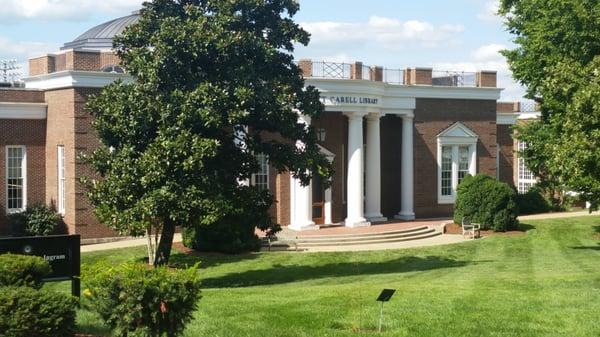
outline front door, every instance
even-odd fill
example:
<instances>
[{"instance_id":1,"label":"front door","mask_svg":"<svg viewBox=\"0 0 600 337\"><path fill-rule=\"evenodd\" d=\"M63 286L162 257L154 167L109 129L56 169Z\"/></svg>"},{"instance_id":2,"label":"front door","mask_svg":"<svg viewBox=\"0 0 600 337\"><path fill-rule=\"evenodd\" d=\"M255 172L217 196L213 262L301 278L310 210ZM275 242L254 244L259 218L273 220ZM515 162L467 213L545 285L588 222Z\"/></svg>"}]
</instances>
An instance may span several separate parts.
<instances>
[{"instance_id":1,"label":"front door","mask_svg":"<svg viewBox=\"0 0 600 337\"><path fill-rule=\"evenodd\" d=\"M325 202L324 193L324 189L320 175L314 175L312 181L312 202L313 202L312 206L313 222L316 224L324 224L325 216L325 208L324 206Z\"/></svg>"}]
</instances>

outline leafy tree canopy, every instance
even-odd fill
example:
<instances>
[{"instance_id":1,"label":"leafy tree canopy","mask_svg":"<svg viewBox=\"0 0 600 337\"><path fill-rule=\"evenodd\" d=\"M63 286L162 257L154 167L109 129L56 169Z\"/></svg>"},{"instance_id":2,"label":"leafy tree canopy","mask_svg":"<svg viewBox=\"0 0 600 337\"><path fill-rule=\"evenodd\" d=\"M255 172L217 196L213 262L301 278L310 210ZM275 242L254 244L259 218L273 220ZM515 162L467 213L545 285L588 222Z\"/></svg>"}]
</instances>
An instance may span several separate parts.
<instances>
[{"instance_id":1,"label":"leafy tree canopy","mask_svg":"<svg viewBox=\"0 0 600 337\"><path fill-rule=\"evenodd\" d=\"M599 81L600 67L600 2L591 0L501 0L500 12L506 19L506 26L515 37L516 49L504 51L515 78L527 87L528 96L540 102L542 117L537 124L518 128L518 138L531 143L532 149L525 152L526 163L535 170L542 171L551 176L558 177L568 187L579 192L596 207L600 199L600 116L600 85Z\"/></svg>"},{"instance_id":2,"label":"leafy tree canopy","mask_svg":"<svg viewBox=\"0 0 600 337\"><path fill-rule=\"evenodd\" d=\"M140 235L150 231L163 230L155 262L164 262L168 259L175 226L207 225L214 224L233 214L239 218L245 214L259 215L260 222L251 225L264 229L274 229L267 211L273 200L271 193L238 183L259 170L255 153L267 154L271 165L279 171L289 170L306 185L313 172L329 179L332 172L331 165L319 150L314 132L299 119L300 114L313 118L319 116L323 109L317 89L305 86L299 69L293 60L294 43L307 44L310 36L291 19L300 8L295 0L155 0L144 3L140 20L115 39L114 47L125 68L135 79L133 83L116 82L88 101L87 109L95 116L94 126L102 144L88 159L101 179L90 181L89 196L101 221L122 233Z\"/></svg>"}]
</instances>

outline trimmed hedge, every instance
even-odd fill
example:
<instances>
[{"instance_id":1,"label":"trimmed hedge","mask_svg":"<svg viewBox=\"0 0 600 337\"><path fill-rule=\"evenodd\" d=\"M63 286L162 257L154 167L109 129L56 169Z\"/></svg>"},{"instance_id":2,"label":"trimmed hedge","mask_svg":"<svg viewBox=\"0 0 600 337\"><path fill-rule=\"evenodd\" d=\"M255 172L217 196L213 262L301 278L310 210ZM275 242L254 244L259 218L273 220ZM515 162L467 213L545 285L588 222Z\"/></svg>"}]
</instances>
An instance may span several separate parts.
<instances>
[{"instance_id":1,"label":"trimmed hedge","mask_svg":"<svg viewBox=\"0 0 600 337\"><path fill-rule=\"evenodd\" d=\"M518 213L517 196L515 191L512 187L489 176L482 174L465 177L457 189L457 194L454 209L454 222L460 225L463 217L469 217L471 222L481 224L482 229L492 229L495 231L503 231L517 229L518 225L517 217Z\"/></svg>"},{"instance_id":2,"label":"trimmed hedge","mask_svg":"<svg viewBox=\"0 0 600 337\"><path fill-rule=\"evenodd\" d=\"M125 337L130 336L143 337L174 336L181 335L186 325L191 319L200 298L200 282L196 267L185 270L177 270L164 267L151 268L145 265L137 264L127 264L115 267L104 264L97 264L84 271L84 277L87 287L82 294L89 299L86 304L90 310L96 312L112 330L115 336Z\"/></svg>"},{"instance_id":3,"label":"trimmed hedge","mask_svg":"<svg viewBox=\"0 0 600 337\"><path fill-rule=\"evenodd\" d=\"M552 211L552 206L548 200L542 195L542 190L537 187L533 187L526 193L517 195L517 201L520 213L521 215L544 213Z\"/></svg>"},{"instance_id":4,"label":"trimmed hedge","mask_svg":"<svg viewBox=\"0 0 600 337\"><path fill-rule=\"evenodd\" d=\"M26 286L39 289L42 285L42 278L50 274L51 270L49 263L40 257L34 256L20 255L7 253L0 255L0 286Z\"/></svg>"},{"instance_id":5,"label":"trimmed hedge","mask_svg":"<svg viewBox=\"0 0 600 337\"><path fill-rule=\"evenodd\" d=\"M66 337L73 336L75 329L75 316L76 300L72 297L58 293L46 290L39 290L28 287L0 287L0 335L4 337Z\"/></svg>"},{"instance_id":6,"label":"trimmed hedge","mask_svg":"<svg viewBox=\"0 0 600 337\"><path fill-rule=\"evenodd\" d=\"M198 251L217 252L230 254L234 254L251 251L259 251L261 247L261 241L255 233L255 226L241 226L238 224L227 225L229 224L216 224L214 225L200 225L193 227L187 227L182 230L182 243L187 247Z\"/></svg>"},{"instance_id":7,"label":"trimmed hedge","mask_svg":"<svg viewBox=\"0 0 600 337\"><path fill-rule=\"evenodd\" d=\"M41 204L34 204L29 206L22 212L9 215L9 220L11 231L13 236L45 236L53 234L60 234L65 232L65 230L61 215L52 207L39 203Z\"/></svg>"}]
</instances>

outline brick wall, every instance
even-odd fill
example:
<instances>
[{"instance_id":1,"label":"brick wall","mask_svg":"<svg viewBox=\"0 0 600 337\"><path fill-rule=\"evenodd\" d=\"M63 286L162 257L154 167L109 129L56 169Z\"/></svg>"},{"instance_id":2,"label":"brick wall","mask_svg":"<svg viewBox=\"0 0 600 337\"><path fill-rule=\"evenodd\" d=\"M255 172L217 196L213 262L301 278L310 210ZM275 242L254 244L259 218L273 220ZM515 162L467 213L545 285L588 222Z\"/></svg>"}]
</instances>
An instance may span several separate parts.
<instances>
[{"instance_id":1,"label":"brick wall","mask_svg":"<svg viewBox=\"0 0 600 337\"><path fill-rule=\"evenodd\" d=\"M33 103L44 103L44 91L26 89L6 88L0 88L0 102L10 102Z\"/></svg>"},{"instance_id":2,"label":"brick wall","mask_svg":"<svg viewBox=\"0 0 600 337\"><path fill-rule=\"evenodd\" d=\"M445 217L452 214L453 205L437 205L437 135L452 124L459 121L478 134L479 138L477 146L477 172L496 177L496 101L483 100L417 99L416 101L415 117L414 152L414 169L415 213L418 218L439 217Z\"/></svg>"},{"instance_id":3,"label":"brick wall","mask_svg":"<svg viewBox=\"0 0 600 337\"><path fill-rule=\"evenodd\" d=\"M6 156L5 147L8 145L22 145L26 146L26 182L27 204L41 203L45 203L45 141L44 137L46 130L46 120L30 120L0 119L0 228L0 233L7 229L7 220L4 216L6 209Z\"/></svg>"},{"instance_id":4,"label":"brick wall","mask_svg":"<svg viewBox=\"0 0 600 337\"><path fill-rule=\"evenodd\" d=\"M29 75L33 76L68 70L91 71L99 71L103 66L120 64L120 59L112 52L88 51L76 51L70 50L59 54L50 55L34 58L29 60Z\"/></svg>"},{"instance_id":5,"label":"brick wall","mask_svg":"<svg viewBox=\"0 0 600 337\"><path fill-rule=\"evenodd\" d=\"M332 197L332 222L336 223L344 221L346 214L346 172L347 150L348 128L348 118L340 112L324 112L319 118L312 121L312 125L316 128L321 128L325 129L326 133L325 141L321 145L335 155L333 162L334 171L333 182L331 187Z\"/></svg>"},{"instance_id":6,"label":"brick wall","mask_svg":"<svg viewBox=\"0 0 600 337\"><path fill-rule=\"evenodd\" d=\"M514 150L514 142L512 136L512 126L508 125L497 125L497 140L499 147L499 157L498 161L499 165L499 180L507 183L514 186L514 163L515 159Z\"/></svg>"}]
</instances>

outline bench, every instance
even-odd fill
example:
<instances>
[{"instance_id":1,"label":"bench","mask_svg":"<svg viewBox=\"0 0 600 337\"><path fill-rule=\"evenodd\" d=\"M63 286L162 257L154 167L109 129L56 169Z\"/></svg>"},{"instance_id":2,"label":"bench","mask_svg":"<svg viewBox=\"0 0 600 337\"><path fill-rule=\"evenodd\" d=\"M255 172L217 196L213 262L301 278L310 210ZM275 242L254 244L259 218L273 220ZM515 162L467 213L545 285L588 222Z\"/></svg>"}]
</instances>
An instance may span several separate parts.
<instances>
[{"instance_id":1,"label":"bench","mask_svg":"<svg viewBox=\"0 0 600 337\"><path fill-rule=\"evenodd\" d=\"M471 223L470 219L467 217L463 217L462 222L462 232L463 238L468 235L472 239L474 239L480 237L480 224L475 223Z\"/></svg>"}]
</instances>

